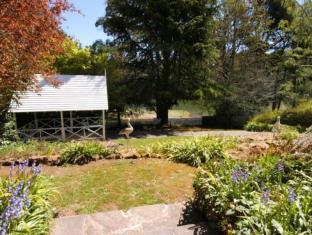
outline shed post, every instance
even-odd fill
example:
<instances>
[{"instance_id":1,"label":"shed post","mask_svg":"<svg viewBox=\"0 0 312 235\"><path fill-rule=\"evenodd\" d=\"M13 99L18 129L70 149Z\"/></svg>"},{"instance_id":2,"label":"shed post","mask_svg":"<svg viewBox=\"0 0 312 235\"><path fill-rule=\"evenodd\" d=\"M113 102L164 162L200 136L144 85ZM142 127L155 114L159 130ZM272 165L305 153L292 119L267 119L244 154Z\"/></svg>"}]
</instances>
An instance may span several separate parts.
<instances>
[{"instance_id":1,"label":"shed post","mask_svg":"<svg viewBox=\"0 0 312 235\"><path fill-rule=\"evenodd\" d=\"M73 122L72 111L70 111L70 126L72 132L73 130Z\"/></svg>"},{"instance_id":2,"label":"shed post","mask_svg":"<svg viewBox=\"0 0 312 235\"><path fill-rule=\"evenodd\" d=\"M105 120L105 110L102 110L102 132L103 140L106 140L106 133L105 126L106 126L105 123L106 125Z\"/></svg>"},{"instance_id":3,"label":"shed post","mask_svg":"<svg viewBox=\"0 0 312 235\"><path fill-rule=\"evenodd\" d=\"M37 114L35 111L34 114L35 128L38 129L39 128L38 121Z\"/></svg>"},{"instance_id":4,"label":"shed post","mask_svg":"<svg viewBox=\"0 0 312 235\"><path fill-rule=\"evenodd\" d=\"M16 114L17 113L13 113L14 125L15 131L18 131L17 121Z\"/></svg>"},{"instance_id":5,"label":"shed post","mask_svg":"<svg viewBox=\"0 0 312 235\"><path fill-rule=\"evenodd\" d=\"M65 140L66 137L65 134L64 122L63 111L60 112L61 118L61 130L62 140Z\"/></svg>"}]
</instances>

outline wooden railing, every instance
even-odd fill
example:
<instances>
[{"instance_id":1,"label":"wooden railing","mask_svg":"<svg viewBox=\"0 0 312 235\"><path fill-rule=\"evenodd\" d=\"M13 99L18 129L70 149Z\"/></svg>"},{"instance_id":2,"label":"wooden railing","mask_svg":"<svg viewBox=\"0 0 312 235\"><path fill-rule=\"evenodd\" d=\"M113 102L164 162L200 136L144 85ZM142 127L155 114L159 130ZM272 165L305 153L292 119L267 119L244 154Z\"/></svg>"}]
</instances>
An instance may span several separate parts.
<instances>
[{"instance_id":1,"label":"wooden railing","mask_svg":"<svg viewBox=\"0 0 312 235\"><path fill-rule=\"evenodd\" d=\"M18 128L18 132L20 137L24 139L33 139L46 140L63 139L63 136L67 139L98 139L103 138L105 131L103 125L102 117L83 117L79 118L64 118L64 128L61 127L61 119L56 118L50 119L39 119L27 124L22 127ZM63 130L65 136L61 135Z\"/></svg>"}]
</instances>

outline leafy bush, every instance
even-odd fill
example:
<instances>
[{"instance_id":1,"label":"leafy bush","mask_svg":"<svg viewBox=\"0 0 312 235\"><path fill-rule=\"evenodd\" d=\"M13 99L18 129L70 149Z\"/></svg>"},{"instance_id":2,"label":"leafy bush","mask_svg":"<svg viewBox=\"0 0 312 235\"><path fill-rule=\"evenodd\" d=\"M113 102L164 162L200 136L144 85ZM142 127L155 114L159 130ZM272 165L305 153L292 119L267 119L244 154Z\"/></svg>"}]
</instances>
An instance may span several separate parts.
<instances>
[{"instance_id":1,"label":"leafy bush","mask_svg":"<svg viewBox=\"0 0 312 235\"><path fill-rule=\"evenodd\" d=\"M26 143L20 142L15 142L5 146L1 146L0 149L0 158L3 159L8 159L6 158L15 159L22 159L29 158L35 156L48 156L46 157L58 155L68 144L69 143L58 141L54 142L40 141L30 141Z\"/></svg>"},{"instance_id":2,"label":"leafy bush","mask_svg":"<svg viewBox=\"0 0 312 235\"><path fill-rule=\"evenodd\" d=\"M299 125L306 128L312 125L312 101L308 101L308 102L301 103L301 104L294 108L287 109L281 112L281 119L283 122L284 123L288 125L295 126Z\"/></svg>"},{"instance_id":3,"label":"leafy bush","mask_svg":"<svg viewBox=\"0 0 312 235\"><path fill-rule=\"evenodd\" d=\"M14 164L12 165L10 174L8 178L1 178L0 187L0 198L1 202L0 207L0 234L9 234L13 235L22 234L35 234L41 235L49 233L49 226L53 215L50 200L54 195L55 191L51 186L51 182L49 179L39 175L41 171L41 166L37 166L33 165L29 171L28 168L28 163L26 160L25 162L17 166L16 175L14 174L15 170Z\"/></svg>"},{"instance_id":4,"label":"leafy bush","mask_svg":"<svg viewBox=\"0 0 312 235\"><path fill-rule=\"evenodd\" d=\"M239 162L229 159L211 164L206 164L205 168L198 174L194 182L195 196L194 202L199 209L206 215L208 219L217 221L221 230L232 230L228 233L237 234L312 234L312 196L311 192L312 188L312 158L299 158L301 159L289 158L282 159L275 157L265 157L254 163Z\"/></svg>"},{"instance_id":5,"label":"leafy bush","mask_svg":"<svg viewBox=\"0 0 312 235\"><path fill-rule=\"evenodd\" d=\"M272 128L269 127L276 122L278 116L280 116L282 124L296 127L299 131L303 131L312 124L312 101L308 101L302 103L294 108L290 108L277 112L266 112L259 114L255 116L246 124L245 129L251 131L267 131Z\"/></svg>"},{"instance_id":6,"label":"leafy bush","mask_svg":"<svg viewBox=\"0 0 312 235\"><path fill-rule=\"evenodd\" d=\"M272 124L265 123L253 121L249 121L245 126L244 129L250 131L260 132L267 131L271 131L273 126Z\"/></svg>"},{"instance_id":7,"label":"leafy bush","mask_svg":"<svg viewBox=\"0 0 312 235\"><path fill-rule=\"evenodd\" d=\"M269 112L265 112L257 115L253 117L252 121L257 122L255 123L259 123L274 124L276 122L277 118L277 117L281 115L281 112L276 112L278 111L274 112L270 111Z\"/></svg>"},{"instance_id":8,"label":"leafy bush","mask_svg":"<svg viewBox=\"0 0 312 235\"><path fill-rule=\"evenodd\" d=\"M225 157L225 149L231 147L236 144L234 139L227 139L212 137L197 137L199 138L194 138L190 140L179 142L174 142L168 143L164 145L159 146L157 151L170 160L177 162L186 163L192 166L196 166L197 167L211 160L216 159L221 159Z\"/></svg>"},{"instance_id":9,"label":"leafy bush","mask_svg":"<svg viewBox=\"0 0 312 235\"><path fill-rule=\"evenodd\" d=\"M277 137L278 139L283 140L289 143L293 141L299 137L299 133L295 127L287 126L284 125Z\"/></svg>"},{"instance_id":10,"label":"leafy bush","mask_svg":"<svg viewBox=\"0 0 312 235\"><path fill-rule=\"evenodd\" d=\"M14 121L12 120L10 120L4 124L4 128L3 133L0 139L0 146L6 146L10 144L11 144L18 139L16 130L14 128Z\"/></svg>"},{"instance_id":11,"label":"leafy bush","mask_svg":"<svg viewBox=\"0 0 312 235\"><path fill-rule=\"evenodd\" d=\"M103 147L100 143L96 142L81 142L79 143L75 143L71 144L62 152L60 157L59 160L59 165L70 164L76 164L80 165L88 163L91 161L95 160L96 155L97 156L101 158L104 158L110 154L110 152L107 148Z\"/></svg>"}]
</instances>

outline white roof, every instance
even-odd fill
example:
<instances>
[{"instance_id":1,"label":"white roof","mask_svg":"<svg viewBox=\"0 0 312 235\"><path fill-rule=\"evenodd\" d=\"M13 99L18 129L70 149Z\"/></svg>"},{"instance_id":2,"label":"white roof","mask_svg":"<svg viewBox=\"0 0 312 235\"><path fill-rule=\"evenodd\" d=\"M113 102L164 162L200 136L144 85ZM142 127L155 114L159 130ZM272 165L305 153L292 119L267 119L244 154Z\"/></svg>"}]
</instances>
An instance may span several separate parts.
<instances>
[{"instance_id":1,"label":"white roof","mask_svg":"<svg viewBox=\"0 0 312 235\"><path fill-rule=\"evenodd\" d=\"M55 87L44 80L41 75L36 75L36 79L38 80L38 84L40 88L39 91L28 91L22 94L17 105L14 101L11 106L11 112L15 113L36 112L72 111L86 111L107 110L108 108L107 86L106 77L104 76L95 76L73 75L57 75L57 79L61 82L59 86Z\"/></svg>"}]
</instances>

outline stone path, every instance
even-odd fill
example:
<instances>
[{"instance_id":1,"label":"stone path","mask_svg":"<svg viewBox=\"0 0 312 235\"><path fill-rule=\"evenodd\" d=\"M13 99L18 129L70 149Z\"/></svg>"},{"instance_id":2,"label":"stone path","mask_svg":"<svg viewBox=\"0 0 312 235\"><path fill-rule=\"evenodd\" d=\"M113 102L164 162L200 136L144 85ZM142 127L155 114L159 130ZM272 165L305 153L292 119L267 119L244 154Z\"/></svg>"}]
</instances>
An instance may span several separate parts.
<instances>
[{"instance_id":1,"label":"stone path","mask_svg":"<svg viewBox=\"0 0 312 235\"><path fill-rule=\"evenodd\" d=\"M51 235L102 235L106 234L119 235L123 234L126 235L188 235L195 234L218 235L212 227L212 226L205 223L203 218L198 215L191 207L186 207L181 203L166 205L162 204L133 208L125 212L120 210L88 215L83 215L67 217L62 217L55 220L54 226Z\"/></svg>"}]
</instances>

